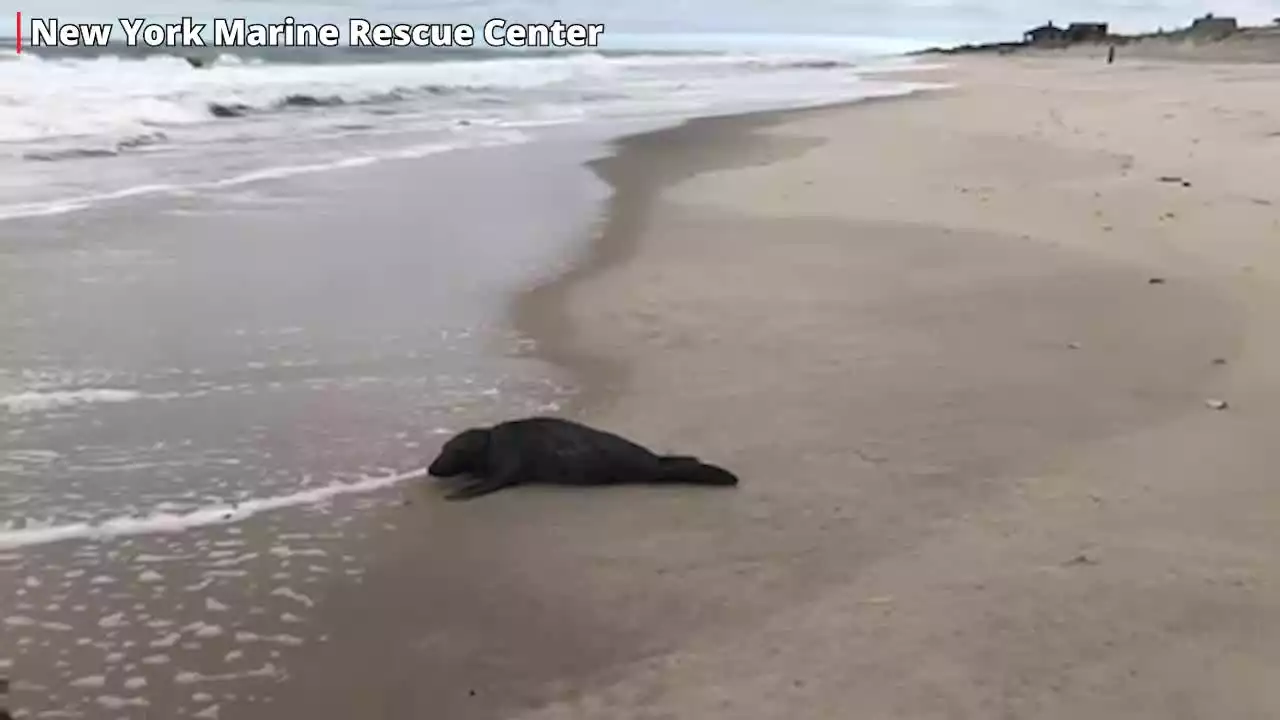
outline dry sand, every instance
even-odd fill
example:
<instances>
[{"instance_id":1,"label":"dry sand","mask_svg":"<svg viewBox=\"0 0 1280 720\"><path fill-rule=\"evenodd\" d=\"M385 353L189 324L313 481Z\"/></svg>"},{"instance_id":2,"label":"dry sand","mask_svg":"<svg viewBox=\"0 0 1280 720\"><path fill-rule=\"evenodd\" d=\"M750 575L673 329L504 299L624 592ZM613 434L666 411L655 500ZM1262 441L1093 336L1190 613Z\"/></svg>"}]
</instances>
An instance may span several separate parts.
<instances>
[{"instance_id":1,"label":"dry sand","mask_svg":"<svg viewBox=\"0 0 1280 720\"><path fill-rule=\"evenodd\" d=\"M320 691L286 705L313 718L679 718L750 720L840 718L1271 718L1280 716L1280 490L1274 481L1280 461L1280 317L1280 93L1280 68L968 58L934 77L959 83L937 94L794 114L710 120L631 140L600 170L619 189L609 225L582 269L524 299L519 320L544 338L543 354L579 372L591 390L572 414L667 450L697 453L741 473L738 491L518 489L464 504L418 501L423 537L407 540L384 574L333 605L335 641L356 671L337 681L326 671L344 658L316 657L317 671L298 680Z\"/></svg>"}]
</instances>

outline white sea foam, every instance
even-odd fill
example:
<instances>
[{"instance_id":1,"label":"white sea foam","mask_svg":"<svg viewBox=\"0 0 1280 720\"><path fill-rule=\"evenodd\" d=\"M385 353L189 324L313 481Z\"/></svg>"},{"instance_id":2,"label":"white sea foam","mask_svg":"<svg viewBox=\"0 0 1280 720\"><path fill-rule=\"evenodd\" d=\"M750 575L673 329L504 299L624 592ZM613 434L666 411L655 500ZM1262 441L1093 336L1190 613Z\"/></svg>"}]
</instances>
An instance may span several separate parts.
<instances>
[{"instance_id":1,"label":"white sea foam","mask_svg":"<svg viewBox=\"0 0 1280 720\"><path fill-rule=\"evenodd\" d=\"M99 627L106 629L110 629L122 627L126 624L123 613L118 613L116 614L102 618L99 622Z\"/></svg>"},{"instance_id":2,"label":"white sea foam","mask_svg":"<svg viewBox=\"0 0 1280 720\"><path fill-rule=\"evenodd\" d=\"M149 707L150 703L144 698L124 698L113 696L100 696L95 700L99 705L108 710L117 711L132 707L142 708Z\"/></svg>"},{"instance_id":3,"label":"white sea foam","mask_svg":"<svg viewBox=\"0 0 1280 720\"><path fill-rule=\"evenodd\" d=\"M181 633L172 632L154 641L150 642L150 647L157 648L170 648L176 645L181 639Z\"/></svg>"},{"instance_id":4,"label":"white sea foam","mask_svg":"<svg viewBox=\"0 0 1280 720\"><path fill-rule=\"evenodd\" d=\"M224 634L225 631L219 626L201 622L197 622L183 628L183 631L192 634L195 638L208 639L218 637Z\"/></svg>"},{"instance_id":5,"label":"white sea foam","mask_svg":"<svg viewBox=\"0 0 1280 720\"><path fill-rule=\"evenodd\" d=\"M245 678L269 678L278 676L281 671L274 664L268 663L260 668L238 673L212 674L206 674L190 671L179 672L174 679L175 684L186 685L201 683L232 681Z\"/></svg>"},{"instance_id":6,"label":"white sea foam","mask_svg":"<svg viewBox=\"0 0 1280 720\"><path fill-rule=\"evenodd\" d=\"M125 681L123 686L127 690L139 690L147 687L148 682L145 677L131 677Z\"/></svg>"},{"instance_id":7,"label":"white sea foam","mask_svg":"<svg viewBox=\"0 0 1280 720\"><path fill-rule=\"evenodd\" d=\"M0 407L11 413L44 412L71 406L102 403L118 403L129 402L142 397L142 393L132 390L105 388L89 388L76 390L31 391L0 396Z\"/></svg>"},{"instance_id":8,"label":"white sea foam","mask_svg":"<svg viewBox=\"0 0 1280 720\"><path fill-rule=\"evenodd\" d=\"M437 98L450 92L479 91L490 95L551 88L580 89L586 94L626 85L633 78L641 83L671 76L679 78L736 67L760 69L802 67L805 62L820 61L811 55L741 53L718 55L667 54L613 56L585 53L554 57L525 57L468 61L289 64L233 62L228 57L196 73L179 57L155 56L139 61L113 57L49 59L30 54L6 63L0 82L0 96L7 108L0 125L0 141L18 142L57 137L105 137L124 139L152 135L156 128L198 124L213 120L208 106L214 103L263 110L275 108L291 97L308 96L329 103L367 103L416 93Z\"/></svg>"},{"instance_id":9,"label":"white sea foam","mask_svg":"<svg viewBox=\"0 0 1280 720\"><path fill-rule=\"evenodd\" d=\"M425 476L425 470L378 477L367 477L359 481L333 484L311 488L287 495L249 499L237 504L209 506L184 514L159 513L143 517L121 517L94 523L55 524L41 525L31 522L19 529L0 530L0 549L27 547L73 540L105 540L119 537L182 532L194 528L236 523L261 513L293 507L317 504L345 495L369 493Z\"/></svg>"},{"instance_id":10,"label":"white sea foam","mask_svg":"<svg viewBox=\"0 0 1280 720\"><path fill-rule=\"evenodd\" d=\"M314 601L310 598L287 587L282 587L274 589L270 594L273 596L277 596L292 600L309 608L314 606Z\"/></svg>"},{"instance_id":11,"label":"white sea foam","mask_svg":"<svg viewBox=\"0 0 1280 720\"><path fill-rule=\"evenodd\" d=\"M0 219L57 215L82 210L101 203L160 193L173 190L175 186L150 184L131 187L111 191L95 193L48 201L38 202L17 203L0 206Z\"/></svg>"},{"instance_id":12,"label":"white sea foam","mask_svg":"<svg viewBox=\"0 0 1280 720\"><path fill-rule=\"evenodd\" d=\"M435 154L466 148L490 147L515 144L527 141L529 136L515 129L503 129L450 142L423 143L360 156L340 158L325 162L270 166L210 181L182 184L150 184L114 191L88 194L43 201L0 205L0 220L57 215L84 210L101 204L151 195L198 195L204 192L311 174L363 167L383 162L419 159Z\"/></svg>"}]
</instances>

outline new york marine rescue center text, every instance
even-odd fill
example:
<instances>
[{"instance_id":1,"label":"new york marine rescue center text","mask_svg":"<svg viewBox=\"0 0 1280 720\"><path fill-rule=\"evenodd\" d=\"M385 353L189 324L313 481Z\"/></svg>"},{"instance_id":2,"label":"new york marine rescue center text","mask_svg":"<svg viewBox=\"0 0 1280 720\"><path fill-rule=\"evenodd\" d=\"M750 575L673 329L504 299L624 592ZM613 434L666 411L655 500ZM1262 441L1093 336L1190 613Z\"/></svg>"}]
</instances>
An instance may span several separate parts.
<instances>
[{"instance_id":1,"label":"new york marine rescue center text","mask_svg":"<svg viewBox=\"0 0 1280 720\"><path fill-rule=\"evenodd\" d=\"M151 24L142 18L122 18L117 21L122 32L113 38L130 47L333 47L345 42L352 47L472 47L477 40L477 29L470 24L418 23L387 24L354 17L349 21L345 39L337 24L298 23L291 16L278 23L251 23L242 18L218 18L209 23L198 23L188 16L179 22ZM597 47L604 24L565 23L558 20L548 23L512 23L500 17L484 22L479 32L482 42L493 47L541 47L576 48ZM30 47L105 46L112 41L115 28L113 23L66 23L54 18L32 18L31 22ZM211 24L213 32L211 43L206 33Z\"/></svg>"}]
</instances>

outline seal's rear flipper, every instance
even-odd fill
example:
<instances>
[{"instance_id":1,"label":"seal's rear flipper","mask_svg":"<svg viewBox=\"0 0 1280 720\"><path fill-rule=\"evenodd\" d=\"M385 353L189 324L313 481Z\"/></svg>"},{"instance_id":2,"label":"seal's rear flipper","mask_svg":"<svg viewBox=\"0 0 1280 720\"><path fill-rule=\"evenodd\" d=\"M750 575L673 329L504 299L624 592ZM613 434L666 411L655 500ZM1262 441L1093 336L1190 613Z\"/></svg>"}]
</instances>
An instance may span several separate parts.
<instances>
[{"instance_id":1,"label":"seal's rear flipper","mask_svg":"<svg viewBox=\"0 0 1280 720\"><path fill-rule=\"evenodd\" d=\"M686 484L720 486L736 486L740 481L734 474L723 468L703 462L694 457L686 456L665 456L660 458L662 475L655 481L661 483Z\"/></svg>"}]
</instances>

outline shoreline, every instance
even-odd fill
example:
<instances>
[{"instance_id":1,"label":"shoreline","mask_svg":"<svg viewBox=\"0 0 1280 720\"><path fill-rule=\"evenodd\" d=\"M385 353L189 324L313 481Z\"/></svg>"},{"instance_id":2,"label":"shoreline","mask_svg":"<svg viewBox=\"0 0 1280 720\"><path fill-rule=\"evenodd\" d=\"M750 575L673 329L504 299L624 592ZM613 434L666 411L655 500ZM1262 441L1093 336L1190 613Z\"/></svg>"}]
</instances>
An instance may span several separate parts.
<instances>
[{"instance_id":1,"label":"shoreline","mask_svg":"<svg viewBox=\"0 0 1280 720\"><path fill-rule=\"evenodd\" d=\"M336 586L324 602L319 621L331 635L272 705L233 707L236 717L346 716L372 706L395 708L401 717L430 712L442 717L503 718L559 699L575 687L597 686L653 652L674 647L677 628L692 627L693 618L671 618L670 629L657 632L644 616L621 624L607 612L606 588L585 586L573 560L576 550L553 537L558 526L575 533L573 517L610 498L603 494L514 494L469 504L441 504L432 489L409 484L403 490L406 506L378 513L400 527L381 542L374 563L357 586ZM603 226L565 271L514 296L510 308L513 327L538 343L526 354L563 370L579 388L555 414L579 418L608 410L625 393L630 366L590 346L564 305L577 285L624 265L639 248L651 203L669 184L705 171L771 163L817 145L813 141L776 142L759 137L758 131L828 107L701 118L616 139L613 153L586 164L614 187ZM430 653L404 641L419 636L430 639ZM489 679L483 669L497 665L509 670ZM511 602L525 608L519 618L509 615ZM458 549L457 554L431 552L439 546ZM547 643L552 636L560 650L548 654ZM337 696L328 691L340 684L350 689ZM361 622L370 617L393 618L394 622Z\"/></svg>"},{"instance_id":2,"label":"shoreline","mask_svg":"<svg viewBox=\"0 0 1280 720\"><path fill-rule=\"evenodd\" d=\"M516 292L508 305L512 328L536 343L529 355L564 370L579 389L563 406L568 415L590 413L618 395L628 373L627 365L593 352L579 338L581 331L567 317L568 296L576 285L612 267L623 265L637 250L646 211L663 184L680 175L695 175L703 164L691 159L687 167L667 178L654 177L639 155L647 143L679 143L681 138L706 123L728 126L729 136L722 143L734 146L757 128L783 121L788 111L770 111L687 120L674 126L627 135L608 142L606 156L588 162L585 166L612 189L602 214L583 250L569 261L568 269L545 281ZM632 160L644 167L638 172L626 173ZM732 148L716 147L708 152L732 153Z\"/></svg>"},{"instance_id":3,"label":"shoreline","mask_svg":"<svg viewBox=\"0 0 1280 720\"><path fill-rule=\"evenodd\" d=\"M612 268L623 266L636 253L642 237L648 212L665 187L704 173L754 164L765 164L818 147L821 141L762 138L760 132L808 115L881 103L909 102L920 96L947 92L943 89L924 89L901 95L861 98L816 106L712 115L684 120L676 125L619 136L606 143L606 154L584 165L612 189L601 216L592 228L583 248L569 261L567 270L515 292L507 307L512 329L536 342L527 355L564 370L579 389L560 405L562 414L578 417L604 410L622 393L629 370L628 364L594 350L568 316L569 298L575 287ZM897 71L895 75L926 75L931 70ZM666 155L679 153L681 158L674 162ZM749 146L752 151L744 159L740 156ZM648 159L659 152L664 156L657 160Z\"/></svg>"}]
</instances>

